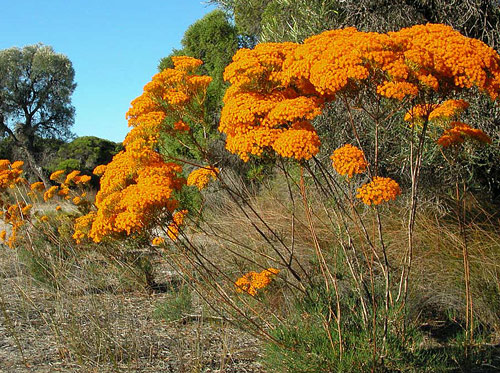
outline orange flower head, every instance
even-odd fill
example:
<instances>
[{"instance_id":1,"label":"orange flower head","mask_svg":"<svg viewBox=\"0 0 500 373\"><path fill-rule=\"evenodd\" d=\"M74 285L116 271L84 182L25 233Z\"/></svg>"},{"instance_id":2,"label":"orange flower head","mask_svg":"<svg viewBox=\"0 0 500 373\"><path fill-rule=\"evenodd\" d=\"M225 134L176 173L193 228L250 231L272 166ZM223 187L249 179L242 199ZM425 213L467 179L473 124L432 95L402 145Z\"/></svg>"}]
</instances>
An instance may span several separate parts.
<instances>
[{"instance_id":1,"label":"orange flower head","mask_svg":"<svg viewBox=\"0 0 500 373\"><path fill-rule=\"evenodd\" d=\"M483 130L473 128L468 125L464 123L458 122L452 122L450 129L445 130L441 137L436 142L444 148L463 143L467 137L478 141L484 143L491 144L492 142L491 138L482 131Z\"/></svg>"},{"instance_id":2,"label":"orange flower head","mask_svg":"<svg viewBox=\"0 0 500 373\"><path fill-rule=\"evenodd\" d=\"M165 239L161 237L155 237L152 241L152 245L154 246L158 246L162 245L165 241Z\"/></svg>"},{"instance_id":3,"label":"orange flower head","mask_svg":"<svg viewBox=\"0 0 500 373\"><path fill-rule=\"evenodd\" d=\"M60 181L62 175L63 176L65 174L65 170L58 170L54 172L50 175L50 180L55 181Z\"/></svg>"},{"instance_id":4,"label":"orange flower head","mask_svg":"<svg viewBox=\"0 0 500 373\"><path fill-rule=\"evenodd\" d=\"M469 107L469 103L464 100L447 100L442 103L438 105L432 111L429 115L429 120L440 118L450 118L455 117Z\"/></svg>"},{"instance_id":5,"label":"orange flower head","mask_svg":"<svg viewBox=\"0 0 500 373\"><path fill-rule=\"evenodd\" d=\"M11 164L9 160L3 159L1 160L0 161L0 171L7 170L9 168L10 164Z\"/></svg>"},{"instance_id":6,"label":"orange flower head","mask_svg":"<svg viewBox=\"0 0 500 373\"><path fill-rule=\"evenodd\" d=\"M173 64L174 62L174 67L176 70L191 71L195 70L195 69L203 64L203 61L200 60L192 57L184 56L173 56L172 59Z\"/></svg>"},{"instance_id":7,"label":"orange flower head","mask_svg":"<svg viewBox=\"0 0 500 373\"><path fill-rule=\"evenodd\" d=\"M73 181L73 182L77 182L79 178L78 176L80 173L80 171L79 170L75 170L71 172L67 175L67 176L64 183L67 184L68 184Z\"/></svg>"},{"instance_id":8,"label":"orange flower head","mask_svg":"<svg viewBox=\"0 0 500 373\"><path fill-rule=\"evenodd\" d=\"M374 177L372 181L364 185L360 188L358 188L356 197L362 200L364 204L369 205L378 205L385 201L395 200L398 195L401 194L401 190L397 182L392 179L388 178L380 177Z\"/></svg>"},{"instance_id":9,"label":"orange flower head","mask_svg":"<svg viewBox=\"0 0 500 373\"><path fill-rule=\"evenodd\" d=\"M336 149L331 157L333 164L333 168L341 175L346 175L350 178L352 178L354 174L360 174L364 172L368 164L365 159L364 154L362 150L350 144L346 144L340 148Z\"/></svg>"},{"instance_id":10,"label":"orange flower head","mask_svg":"<svg viewBox=\"0 0 500 373\"><path fill-rule=\"evenodd\" d=\"M216 180L219 173L219 169L214 167L210 167L206 168L199 168L192 171L189 175L187 179L187 186L196 186L200 191L206 187L211 180Z\"/></svg>"},{"instance_id":11,"label":"orange flower head","mask_svg":"<svg viewBox=\"0 0 500 373\"><path fill-rule=\"evenodd\" d=\"M278 269L273 268L269 268L264 270L259 273L252 271L247 273L238 279L235 283L236 291L240 293L246 293L252 296L257 295L258 290L263 289L269 285L274 277L280 272Z\"/></svg>"},{"instance_id":12,"label":"orange flower head","mask_svg":"<svg viewBox=\"0 0 500 373\"><path fill-rule=\"evenodd\" d=\"M99 176L103 175L106 169L106 165L99 165L94 168L93 173L94 175Z\"/></svg>"},{"instance_id":13,"label":"orange flower head","mask_svg":"<svg viewBox=\"0 0 500 373\"><path fill-rule=\"evenodd\" d=\"M88 183L91 179L91 176L87 175L84 175L80 176L78 180L74 182L77 184L84 184Z\"/></svg>"},{"instance_id":14,"label":"orange flower head","mask_svg":"<svg viewBox=\"0 0 500 373\"><path fill-rule=\"evenodd\" d=\"M36 182L32 184L31 183L30 189L33 191L41 192L42 191L45 189L44 183L42 182Z\"/></svg>"},{"instance_id":15,"label":"orange flower head","mask_svg":"<svg viewBox=\"0 0 500 373\"><path fill-rule=\"evenodd\" d=\"M319 138L315 130L311 130L308 128L300 128L298 126L282 132L274 143L273 148L280 156L292 158L299 160L307 160L311 158L319 152L320 142Z\"/></svg>"},{"instance_id":16,"label":"orange flower head","mask_svg":"<svg viewBox=\"0 0 500 373\"><path fill-rule=\"evenodd\" d=\"M16 161L12 163L11 166L12 169L21 169L24 164L24 162L22 161Z\"/></svg>"},{"instance_id":17,"label":"orange flower head","mask_svg":"<svg viewBox=\"0 0 500 373\"><path fill-rule=\"evenodd\" d=\"M59 188L58 186L52 186L45 192L43 197L46 202L54 197Z\"/></svg>"}]
</instances>

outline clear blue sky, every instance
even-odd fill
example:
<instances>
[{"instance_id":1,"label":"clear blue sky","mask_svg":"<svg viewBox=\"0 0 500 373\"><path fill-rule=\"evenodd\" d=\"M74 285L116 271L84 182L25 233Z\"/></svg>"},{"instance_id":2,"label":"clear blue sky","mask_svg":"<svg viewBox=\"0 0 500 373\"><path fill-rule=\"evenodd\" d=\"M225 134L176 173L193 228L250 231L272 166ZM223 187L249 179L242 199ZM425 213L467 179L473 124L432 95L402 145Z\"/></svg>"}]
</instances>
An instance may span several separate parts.
<instances>
[{"instance_id":1,"label":"clear blue sky","mask_svg":"<svg viewBox=\"0 0 500 373\"><path fill-rule=\"evenodd\" d=\"M79 136L91 135L119 142L123 140L128 131L125 115L131 101L142 93L142 88L156 72L159 60L170 53L173 48L180 48L180 42L187 27L215 8L200 0L55 0L0 0L0 49L23 46L40 42L53 47L55 51L69 57L76 72L75 80L77 84L72 101L77 111L73 131Z\"/></svg>"}]
</instances>

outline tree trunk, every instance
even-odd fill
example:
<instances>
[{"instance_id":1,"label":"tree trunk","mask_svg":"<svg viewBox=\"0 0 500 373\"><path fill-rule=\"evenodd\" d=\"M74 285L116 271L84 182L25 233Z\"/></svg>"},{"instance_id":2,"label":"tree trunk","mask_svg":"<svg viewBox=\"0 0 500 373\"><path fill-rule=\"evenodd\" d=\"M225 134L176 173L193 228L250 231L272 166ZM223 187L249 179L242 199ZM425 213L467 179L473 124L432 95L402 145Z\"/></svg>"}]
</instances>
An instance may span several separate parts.
<instances>
[{"instance_id":1,"label":"tree trunk","mask_svg":"<svg viewBox=\"0 0 500 373\"><path fill-rule=\"evenodd\" d=\"M31 126L28 123L23 126L18 128L14 137L17 145L20 146L24 153L29 166L32 171L44 184L46 188L50 187L50 181L44 173L42 168L36 160L35 156L36 150L35 152L34 140L35 136Z\"/></svg>"},{"instance_id":2,"label":"tree trunk","mask_svg":"<svg viewBox=\"0 0 500 373\"><path fill-rule=\"evenodd\" d=\"M44 183L45 187L46 188L50 187L50 182L46 175L44 173L41 166L36 162L33 149L29 149L29 147L23 145L22 147L24 151L29 166L39 179Z\"/></svg>"}]
</instances>

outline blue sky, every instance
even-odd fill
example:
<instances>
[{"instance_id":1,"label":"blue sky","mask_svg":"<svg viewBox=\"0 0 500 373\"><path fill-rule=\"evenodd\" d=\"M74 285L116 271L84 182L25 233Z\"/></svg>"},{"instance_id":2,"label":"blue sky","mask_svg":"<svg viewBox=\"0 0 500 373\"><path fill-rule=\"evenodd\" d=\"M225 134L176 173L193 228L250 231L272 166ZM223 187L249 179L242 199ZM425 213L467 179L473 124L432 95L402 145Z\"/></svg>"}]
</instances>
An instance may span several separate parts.
<instances>
[{"instance_id":1,"label":"blue sky","mask_svg":"<svg viewBox=\"0 0 500 373\"><path fill-rule=\"evenodd\" d=\"M149 0L143 1L117 0L0 0L2 10L0 14L0 49L40 43L52 46L57 53L65 54L72 62L76 73L75 80L77 84L72 101L77 111L73 131L79 136L91 135L119 142L123 140L128 131L125 115L131 101L142 93L142 88L156 72L159 60L170 53L173 48L180 48L180 42L187 27L215 8L199 0Z\"/></svg>"}]
</instances>

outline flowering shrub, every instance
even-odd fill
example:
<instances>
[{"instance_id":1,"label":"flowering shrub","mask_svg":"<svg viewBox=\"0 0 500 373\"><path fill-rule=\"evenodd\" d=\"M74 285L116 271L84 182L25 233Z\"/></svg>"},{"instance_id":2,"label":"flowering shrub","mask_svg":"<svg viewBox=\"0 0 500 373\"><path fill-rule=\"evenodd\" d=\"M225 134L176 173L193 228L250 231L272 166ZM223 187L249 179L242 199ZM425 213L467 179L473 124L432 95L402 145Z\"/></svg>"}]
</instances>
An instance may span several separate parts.
<instances>
[{"instance_id":1,"label":"flowering shrub","mask_svg":"<svg viewBox=\"0 0 500 373\"><path fill-rule=\"evenodd\" d=\"M465 37L448 26L437 24L415 26L386 34L360 32L353 28L324 32L306 39L303 44L287 43L265 43L257 45L254 50L242 49L237 52L223 76L232 84L225 95L219 130L227 135L226 148L231 152L237 154L244 160L248 160L250 154L258 156L265 150L273 150L283 156L298 159L309 159L319 151L319 141L314 126L307 126L298 131L293 128L297 123L311 120L321 114L325 102L331 101L346 92L355 93L364 86L371 85L379 96L401 100L407 98L424 99L434 92L445 96L469 88L476 87L496 100L500 91L500 58L494 50L480 41ZM406 120L424 117L428 120L444 116L451 117L468 106L462 100L448 100L441 103L427 103L416 107L406 116Z\"/></svg>"},{"instance_id":2,"label":"flowering shrub","mask_svg":"<svg viewBox=\"0 0 500 373\"><path fill-rule=\"evenodd\" d=\"M166 69L154 76L151 81L144 86L143 94L132 101L131 106L126 115L131 130L123 142L125 150L116 155L108 165L95 167L94 174L101 176L100 189L96 196L95 204L96 210L76 221L74 239L80 242L85 236L97 242L108 236L112 236L145 232L152 229L160 222L169 223L168 234L175 241L185 212L176 210L180 207L176 195L186 183L186 179L182 176L183 166L176 162L167 162L161 154L157 151L161 135L166 134L173 138L190 134L190 125L186 123L192 114L204 100L206 89L212 78L193 74L195 70L203 62L188 56L172 57L174 64L174 69ZM203 182L207 183L209 175L215 177L216 171L209 170L208 174L199 173L198 177L192 176L187 180L200 188Z\"/></svg>"},{"instance_id":3,"label":"flowering shrub","mask_svg":"<svg viewBox=\"0 0 500 373\"><path fill-rule=\"evenodd\" d=\"M96 209L76 220L74 238L78 243L87 237L97 242L109 237L140 236L160 247L168 237L180 250L171 258L181 261L178 268L199 271L201 275L190 277L214 299L252 327L270 324L264 311L233 301L234 291L229 293L222 282L237 292L255 296L270 284L279 271L273 267L260 272L248 272L234 282L226 274L228 265L242 261L258 263L259 256L287 268L284 284L292 298L314 303L314 289L320 281L328 299L321 319L333 350L338 348L340 358L349 344L343 340L345 306L357 312L366 329L374 329L367 338L373 346L373 367L386 353L387 342L400 325L393 315L405 311L413 248L413 229L416 219L419 171L428 137L445 146L460 143L466 135L487 143L487 135L456 120L469 105L465 100L449 99L472 87L496 99L500 91L500 57L493 50L477 40L468 39L447 26L428 24L385 34L361 32L353 28L329 31L311 37L303 43L266 43L238 51L223 76L231 84L225 94L219 129L226 137L226 148L246 162L251 156L276 155L300 162L300 180L289 170L287 162L279 162L286 179L289 200L281 204L291 226L288 236L272 225L273 214L260 214L261 209L241 190L232 189L236 182L222 182L221 186L241 213L241 219L256 230L260 239L241 242L234 238L234 231L224 232L219 221L209 227L204 219L192 219L201 232L214 235L214 241L230 241L224 256L235 256L228 259L212 258L209 251L188 233L179 238L188 212L182 201L183 193L202 191L211 181L225 177L214 165L218 162L195 136L194 131L208 124L203 112L203 103L210 78L194 74L201 61L188 57L173 57L174 68L157 73L144 88L143 94L133 101L126 115L131 129L124 142L125 150L115 156L109 165L96 167L94 173L101 176L101 186L95 201ZM404 118L403 132L406 137L401 142L411 147L400 169L411 174L410 205L408 209L408 247L401 251L401 263L393 263L388 250L399 249L386 236L380 209L359 208L361 203L375 207L400 195L402 190L394 179L378 175L386 170L379 165L382 147L377 136L386 130L387 118ZM334 178L322 162L321 140L314 122L334 99L345 104L350 126L360 148L348 144L336 149L331 156L333 168L345 179ZM172 156L167 148L170 142L177 141L187 154L196 149L204 166L185 160L196 169L185 178L182 157ZM325 245L318 232L326 228L334 232L335 244ZM352 193L359 184L349 182L353 176L365 172L371 180ZM355 301L350 303L343 299L347 285L353 285ZM78 185L78 174L70 173L63 184ZM46 192L47 198L67 191L62 185ZM301 248L297 241L308 234L307 249ZM374 141L362 139L359 135L374 134ZM304 208L293 195L298 191ZM358 112L367 118L357 123ZM190 214L196 214L198 209L189 207ZM234 246L246 251L240 256ZM318 195L310 199L312 187ZM367 143L375 146L365 153ZM256 248L263 241L267 248Z\"/></svg>"},{"instance_id":4,"label":"flowering shrub","mask_svg":"<svg viewBox=\"0 0 500 373\"><path fill-rule=\"evenodd\" d=\"M73 199L74 205L88 205L89 203L85 198L87 194L82 194L82 188L91 178L86 175L79 176L79 170L75 173L71 173L69 184L61 182L64 178L64 170L54 172L49 178L60 185L54 185L45 190L44 182L36 182L30 185L22 176L23 172L22 167L24 162L20 161L16 161L11 164L8 160L0 160L0 204L2 209L0 212L5 223L10 225L11 229L11 234L7 237L7 231L0 232L0 237L8 246L12 248L16 242L21 228L27 223L32 225L38 222L45 223L49 221L50 217L44 214L40 216L33 212L33 206L42 200L46 202L54 198ZM54 211L62 214L61 207L57 206Z\"/></svg>"}]
</instances>

